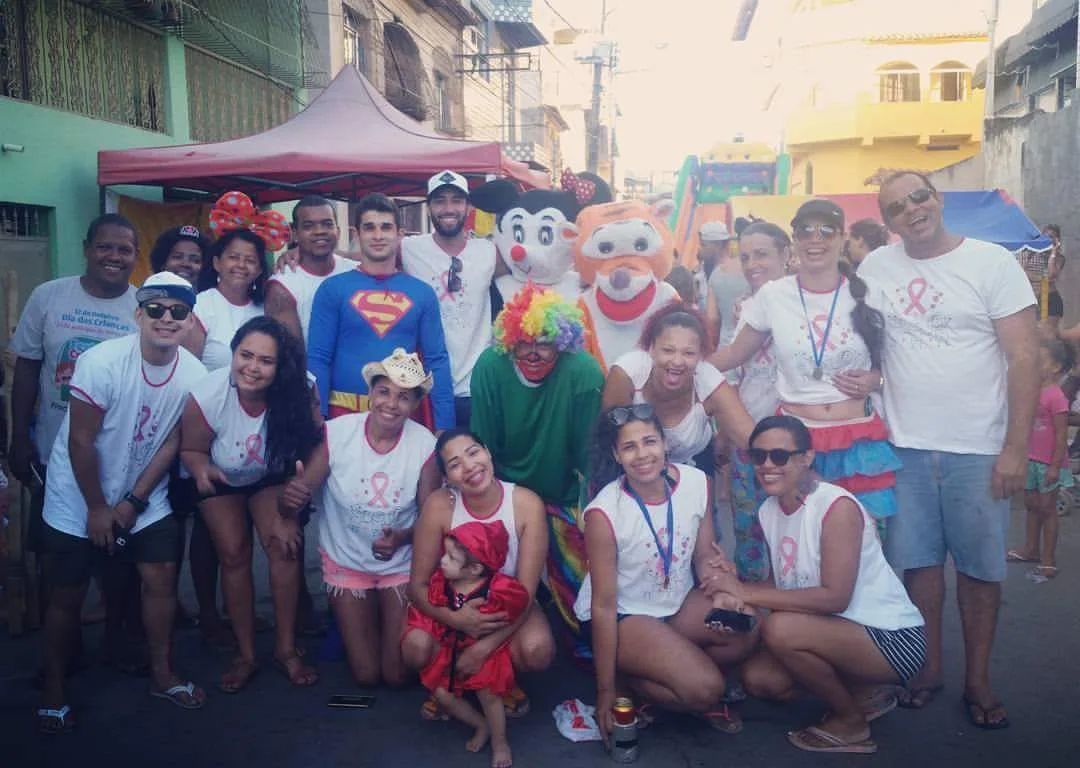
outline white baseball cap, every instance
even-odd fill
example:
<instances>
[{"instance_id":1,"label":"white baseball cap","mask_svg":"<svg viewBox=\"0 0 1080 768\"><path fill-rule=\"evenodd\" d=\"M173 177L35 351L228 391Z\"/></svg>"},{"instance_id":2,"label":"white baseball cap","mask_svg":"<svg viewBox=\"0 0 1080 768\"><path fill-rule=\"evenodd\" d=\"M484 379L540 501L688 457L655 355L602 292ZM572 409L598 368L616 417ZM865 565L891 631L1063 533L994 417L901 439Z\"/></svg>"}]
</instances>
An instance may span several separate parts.
<instances>
[{"instance_id":1,"label":"white baseball cap","mask_svg":"<svg viewBox=\"0 0 1080 768\"><path fill-rule=\"evenodd\" d=\"M194 307L197 299L191 283L169 271L162 271L149 276L136 292L136 300L139 305L160 299L167 298L179 300L185 303L190 307Z\"/></svg>"},{"instance_id":2,"label":"white baseball cap","mask_svg":"<svg viewBox=\"0 0 1080 768\"><path fill-rule=\"evenodd\" d=\"M710 221L703 224L699 231L700 239L705 242L723 242L733 239L725 223L721 221Z\"/></svg>"},{"instance_id":3,"label":"white baseball cap","mask_svg":"<svg viewBox=\"0 0 1080 768\"><path fill-rule=\"evenodd\" d=\"M451 186L456 188L462 192L467 196L469 193L469 184L465 177L460 174L450 170L446 170L433 176L428 180L427 187L427 196L430 197L435 191L444 186Z\"/></svg>"}]
</instances>

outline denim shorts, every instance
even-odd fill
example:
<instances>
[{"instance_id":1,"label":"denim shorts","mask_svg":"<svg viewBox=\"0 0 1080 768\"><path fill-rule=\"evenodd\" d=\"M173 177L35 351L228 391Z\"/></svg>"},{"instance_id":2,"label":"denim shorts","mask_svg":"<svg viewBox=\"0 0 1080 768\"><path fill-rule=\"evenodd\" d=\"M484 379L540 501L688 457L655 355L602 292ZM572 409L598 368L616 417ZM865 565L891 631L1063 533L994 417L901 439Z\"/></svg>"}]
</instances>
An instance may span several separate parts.
<instances>
[{"instance_id":1,"label":"denim shorts","mask_svg":"<svg viewBox=\"0 0 1080 768\"><path fill-rule=\"evenodd\" d=\"M1006 576L1006 539L1009 523L1010 499L994 499L991 489L991 476L997 456L951 453L897 447L896 452L904 467L896 473L897 514L889 519L886 549L889 562L895 568L906 570L943 565L950 554L958 571L971 578L991 582L1003 582Z\"/></svg>"}]
</instances>

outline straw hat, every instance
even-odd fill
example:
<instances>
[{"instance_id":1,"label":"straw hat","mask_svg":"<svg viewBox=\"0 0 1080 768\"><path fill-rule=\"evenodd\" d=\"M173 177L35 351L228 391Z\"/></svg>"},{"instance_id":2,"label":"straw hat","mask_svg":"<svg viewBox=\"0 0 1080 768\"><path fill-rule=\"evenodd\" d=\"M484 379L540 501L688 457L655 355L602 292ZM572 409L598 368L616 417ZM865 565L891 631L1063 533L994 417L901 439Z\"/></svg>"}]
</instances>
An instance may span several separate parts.
<instances>
[{"instance_id":1,"label":"straw hat","mask_svg":"<svg viewBox=\"0 0 1080 768\"><path fill-rule=\"evenodd\" d=\"M414 353L406 353L403 348L396 348L390 356L381 361L368 363L362 368L362 375L370 391L373 381L376 377L384 376L396 385L406 389L419 388L426 394L433 388L433 376L425 371L418 355Z\"/></svg>"}]
</instances>

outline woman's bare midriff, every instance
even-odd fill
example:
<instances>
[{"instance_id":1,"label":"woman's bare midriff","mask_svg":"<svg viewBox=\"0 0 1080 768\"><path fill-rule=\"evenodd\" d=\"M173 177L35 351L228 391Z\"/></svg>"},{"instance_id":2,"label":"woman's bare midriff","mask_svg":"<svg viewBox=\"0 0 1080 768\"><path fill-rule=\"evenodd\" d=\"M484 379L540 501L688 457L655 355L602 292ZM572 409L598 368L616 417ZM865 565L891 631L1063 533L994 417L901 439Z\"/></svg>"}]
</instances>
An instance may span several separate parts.
<instances>
[{"instance_id":1,"label":"woman's bare midriff","mask_svg":"<svg viewBox=\"0 0 1080 768\"><path fill-rule=\"evenodd\" d=\"M781 403L781 408L790 415L811 420L824 422L839 421L861 418L866 416L864 399L856 398L828 404L803 404Z\"/></svg>"}]
</instances>

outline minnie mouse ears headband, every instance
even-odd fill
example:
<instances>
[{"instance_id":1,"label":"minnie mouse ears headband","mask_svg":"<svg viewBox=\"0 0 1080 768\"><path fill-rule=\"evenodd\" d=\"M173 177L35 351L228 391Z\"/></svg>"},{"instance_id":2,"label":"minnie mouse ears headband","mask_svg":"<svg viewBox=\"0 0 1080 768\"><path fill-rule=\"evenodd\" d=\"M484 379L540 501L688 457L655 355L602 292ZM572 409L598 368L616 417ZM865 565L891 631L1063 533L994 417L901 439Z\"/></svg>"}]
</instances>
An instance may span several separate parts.
<instances>
[{"instance_id":1,"label":"minnie mouse ears headband","mask_svg":"<svg viewBox=\"0 0 1080 768\"><path fill-rule=\"evenodd\" d=\"M278 251L290 241L290 230L288 222L282 214L274 210L258 211L250 197L240 191L230 191L221 196L215 203L210 214L210 230L218 238L231 231L246 229L263 239L269 251Z\"/></svg>"}]
</instances>

